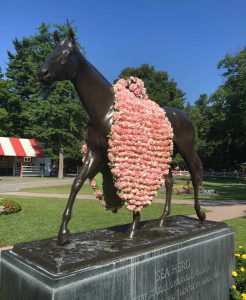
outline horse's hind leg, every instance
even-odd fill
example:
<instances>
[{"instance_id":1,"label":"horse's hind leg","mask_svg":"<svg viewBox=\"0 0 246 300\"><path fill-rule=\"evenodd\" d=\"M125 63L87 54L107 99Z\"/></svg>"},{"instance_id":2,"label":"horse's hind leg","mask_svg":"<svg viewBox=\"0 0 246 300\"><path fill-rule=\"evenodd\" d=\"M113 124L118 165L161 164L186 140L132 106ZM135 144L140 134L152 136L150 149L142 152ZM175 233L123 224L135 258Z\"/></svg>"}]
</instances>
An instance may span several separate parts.
<instances>
[{"instance_id":1,"label":"horse's hind leg","mask_svg":"<svg viewBox=\"0 0 246 300\"><path fill-rule=\"evenodd\" d=\"M174 181L172 175L171 170L169 170L169 174L165 177L165 181L166 195L166 200L162 215L161 216L159 220L159 226L161 227L164 225L166 217L170 215L171 209L171 198L173 186Z\"/></svg>"},{"instance_id":2,"label":"horse's hind leg","mask_svg":"<svg viewBox=\"0 0 246 300\"><path fill-rule=\"evenodd\" d=\"M189 150L185 153L181 153L188 167L189 171L190 172L194 190L194 198L195 202L194 207L196 211L198 218L202 221L206 219L206 215L201 209L199 202L199 187L202 181L203 175L203 169L201 161L197 153L193 147L192 148L188 148Z\"/></svg>"},{"instance_id":3,"label":"horse's hind leg","mask_svg":"<svg viewBox=\"0 0 246 300\"><path fill-rule=\"evenodd\" d=\"M57 244L59 245L63 245L69 241L69 235L68 224L71 218L72 210L75 198L76 198L77 194L85 181L87 178L92 177L97 173L100 167L101 161L102 161L99 152L94 152L90 150L88 150L82 168L80 172L75 179L72 186L70 195L65 209L63 215L62 221L59 232Z\"/></svg>"}]
</instances>

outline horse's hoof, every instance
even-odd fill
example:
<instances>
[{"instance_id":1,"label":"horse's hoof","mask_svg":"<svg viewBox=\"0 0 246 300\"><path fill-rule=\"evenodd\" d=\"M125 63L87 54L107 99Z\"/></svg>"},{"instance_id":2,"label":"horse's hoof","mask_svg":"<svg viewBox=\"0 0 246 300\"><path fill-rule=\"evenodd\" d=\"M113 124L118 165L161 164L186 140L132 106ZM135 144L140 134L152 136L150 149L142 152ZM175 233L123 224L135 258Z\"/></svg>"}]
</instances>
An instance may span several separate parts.
<instances>
[{"instance_id":1,"label":"horse's hoof","mask_svg":"<svg viewBox=\"0 0 246 300\"><path fill-rule=\"evenodd\" d=\"M68 229L67 231L61 232L59 232L57 241L57 245L61 246L65 246L64 245L69 243L70 233Z\"/></svg>"},{"instance_id":2,"label":"horse's hoof","mask_svg":"<svg viewBox=\"0 0 246 300\"><path fill-rule=\"evenodd\" d=\"M164 215L163 215L159 218L159 222L158 223L159 227L164 227L166 225L167 217L169 216L170 212L165 212Z\"/></svg>"},{"instance_id":3,"label":"horse's hoof","mask_svg":"<svg viewBox=\"0 0 246 300\"><path fill-rule=\"evenodd\" d=\"M166 223L166 219L164 218L165 219L160 219L159 222L159 227L164 227L165 223Z\"/></svg>"},{"instance_id":4,"label":"horse's hoof","mask_svg":"<svg viewBox=\"0 0 246 300\"><path fill-rule=\"evenodd\" d=\"M134 230L128 230L127 232L127 236L129 239L133 239L135 235L136 231Z\"/></svg>"}]
</instances>

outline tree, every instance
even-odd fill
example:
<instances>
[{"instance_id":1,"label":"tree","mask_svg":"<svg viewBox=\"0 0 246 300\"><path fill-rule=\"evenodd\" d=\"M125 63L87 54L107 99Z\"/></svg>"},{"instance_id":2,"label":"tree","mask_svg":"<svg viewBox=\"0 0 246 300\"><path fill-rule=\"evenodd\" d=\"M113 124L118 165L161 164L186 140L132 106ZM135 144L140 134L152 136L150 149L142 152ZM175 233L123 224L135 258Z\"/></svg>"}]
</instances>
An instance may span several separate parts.
<instances>
[{"instance_id":1,"label":"tree","mask_svg":"<svg viewBox=\"0 0 246 300\"><path fill-rule=\"evenodd\" d=\"M1 68L0 69L0 125L1 123L0 130L0 136L6 136L9 128L9 117L8 112L6 109L6 104L8 100L8 90L6 82L3 78L3 74Z\"/></svg>"},{"instance_id":2,"label":"tree","mask_svg":"<svg viewBox=\"0 0 246 300\"><path fill-rule=\"evenodd\" d=\"M233 169L237 163L245 162L246 144L246 117L245 113L246 107L246 48L232 56L227 56L218 63L218 69L223 70L224 83L208 98L206 95L201 95L193 106L188 105L186 109L197 129L197 141L198 151L204 163L205 167L217 169Z\"/></svg>"},{"instance_id":3,"label":"tree","mask_svg":"<svg viewBox=\"0 0 246 300\"><path fill-rule=\"evenodd\" d=\"M0 136L9 136L13 134L14 132L14 128L16 120L16 110L18 113L18 98L12 89L12 85L10 81L6 79L3 78L3 74L1 68L0 69L0 125Z\"/></svg>"},{"instance_id":4,"label":"tree","mask_svg":"<svg viewBox=\"0 0 246 300\"><path fill-rule=\"evenodd\" d=\"M167 72L163 71L157 71L154 67L147 64L143 64L138 68L130 67L123 69L118 78L127 78L133 76L140 78L144 81L147 92L150 99L157 102L161 106L170 106L177 107L182 109L184 108L185 94L177 87L177 83L173 80L170 80Z\"/></svg>"},{"instance_id":5,"label":"tree","mask_svg":"<svg viewBox=\"0 0 246 300\"><path fill-rule=\"evenodd\" d=\"M49 155L55 160L59 158L59 177L63 177L63 161L64 157L76 158L79 156L81 145L83 141L83 134L86 122L86 115L81 106L73 85L69 81L57 82L48 88L41 85L38 80L37 76L38 70L54 47L53 34L51 25L41 24L36 35L29 37L25 37L21 40L14 39L15 54L8 52L9 60L6 75L12 85L12 90L18 96L19 106L17 110L18 114L15 126L16 129L15 133L25 137L35 137L41 144ZM66 36L71 25L68 21L66 25L55 25L53 26L61 37Z\"/></svg>"},{"instance_id":6,"label":"tree","mask_svg":"<svg viewBox=\"0 0 246 300\"><path fill-rule=\"evenodd\" d=\"M196 148L205 168L210 166L207 164L210 160L210 157L213 151L213 143L208 139L208 135L211 127L211 123L212 115L211 108L209 105L209 98L207 94L201 94L195 102L193 106L188 103L186 107L186 111L191 119L195 127L196 131Z\"/></svg>"},{"instance_id":7,"label":"tree","mask_svg":"<svg viewBox=\"0 0 246 300\"><path fill-rule=\"evenodd\" d=\"M236 163L245 162L246 144L246 113L245 115L246 107L246 47L233 56L228 55L218 63L218 69L221 69L225 72L221 75L224 77L224 82L210 98L213 116L214 117L210 131L210 139L217 142L217 146L214 152L214 157L219 159L221 166L222 164L227 168L233 168Z\"/></svg>"}]
</instances>

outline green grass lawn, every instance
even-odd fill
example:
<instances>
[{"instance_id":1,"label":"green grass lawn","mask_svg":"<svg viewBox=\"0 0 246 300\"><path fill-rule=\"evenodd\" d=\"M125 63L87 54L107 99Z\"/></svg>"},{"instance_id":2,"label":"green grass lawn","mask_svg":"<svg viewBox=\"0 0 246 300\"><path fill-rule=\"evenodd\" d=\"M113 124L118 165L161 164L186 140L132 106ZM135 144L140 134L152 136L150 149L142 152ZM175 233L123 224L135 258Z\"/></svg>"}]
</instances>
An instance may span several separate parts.
<instances>
[{"instance_id":1,"label":"green grass lawn","mask_svg":"<svg viewBox=\"0 0 246 300\"><path fill-rule=\"evenodd\" d=\"M22 207L22 211L14 214L0 216L0 246L12 245L21 242L45 238L57 235L63 211L66 203L66 199L53 198L23 197L5 196L0 198L11 199L19 203ZM97 200L81 200L77 199L74 206L73 215L69 227L72 232L79 232L112 226L132 222L132 214L124 209L119 210L119 211L116 215L104 210L106 209L100 205ZM163 204L152 204L151 207L144 209L141 214L142 220L158 218L161 214L163 209ZM190 214L194 213L194 209L187 205L172 205L172 214Z\"/></svg>"},{"instance_id":2,"label":"green grass lawn","mask_svg":"<svg viewBox=\"0 0 246 300\"><path fill-rule=\"evenodd\" d=\"M203 187L208 187L214 189L216 193L213 195L200 195L200 199L207 200L246 200L246 182L241 182L237 180L229 179L207 179L203 181ZM63 186L44 187L34 188L30 188L22 189L22 191L41 193L59 194L69 194L72 185L65 185ZM177 189L187 184L187 178L175 178L174 190L173 195L173 199L193 199L193 194L187 194L177 195L176 192ZM92 188L88 184L84 184L82 188L79 193L82 194L93 194ZM165 198L165 190L161 189L158 193L157 198ZM97 181L101 182L100 176L97 176Z\"/></svg>"},{"instance_id":3,"label":"green grass lawn","mask_svg":"<svg viewBox=\"0 0 246 300\"><path fill-rule=\"evenodd\" d=\"M240 245L244 246L244 249L246 249L246 233L245 235L246 227L246 216L244 217L235 218L230 220L225 221L228 225L229 226L234 228L235 232L235 244L236 246L240 246Z\"/></svg>"},{"instance_id":4,"label":"green grass lawn","mask_svg":"<svg viewBox=\"0 0 246 300\"><path fill-rule=\"evenodd\" d=\"M62 185L60 186L49 186L45 187L27 188L21 189L21 191L26 192L38 193L57 194L69 194L71 189L71 186L73 185ZM79 192L79 194L89 195L94 193L90 185L86 184L85 183Z\"/></svg>"}]
</instances>

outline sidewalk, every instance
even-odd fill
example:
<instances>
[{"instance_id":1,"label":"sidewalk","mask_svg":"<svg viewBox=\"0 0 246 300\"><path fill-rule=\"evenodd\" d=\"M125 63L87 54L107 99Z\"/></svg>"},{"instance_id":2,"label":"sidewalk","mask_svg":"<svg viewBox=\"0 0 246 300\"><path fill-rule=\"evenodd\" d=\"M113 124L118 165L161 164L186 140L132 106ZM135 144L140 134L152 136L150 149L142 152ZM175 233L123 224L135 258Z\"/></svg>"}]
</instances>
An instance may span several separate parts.
<instances>
[{"instance_id":1,"label":"sidewalk","mask_svg":"<svg viewBox=\"0 0 246 300\"><path fill-rule=\"evenodd\" d=\"M200 205L207 210L206 214L206 218L207 220L218 221L222 221L235 218L238 217L246 216L246 200L237 200L229 201L231 200L224 201L214 200L208 201L204 201L200 200ZM177 200L173 199L172 202L174 204L181 204L194 205L194 201L192 200ZM153 201L160 203L164 201L162 200L161 202L159 198ZM195 213L190 217L197 217Z\"/></svg>"},{"instance_id":2,"label":"sidewalk","mask_svg":"<svg viewBox=\"0 0 246 300\"><path fill-rule=\"evenodd\" d=\"M0 184L0 193L9 192L18 192L20 189L32 187L41 187L52 186L67 185L71 185L74 179L74 178L70 177L66 177L62 179L59 179L55 177L42 177L44 178L36 177L22 177L24 178L18 177L1 177Z\"/></svg>"},{"instance_id":3,"label":"sidewalk","mask_svg":"<svg viewBox=\"0 0 246 300\"><path fill-rule=\"evenodd\" d=\"M207 215L207 220L217 221L221 221L230 219L238 217L246 216L246 200L232 200L222 201L214 200L208 201L200 201L201 206L207 210L206 217ZM37 193L21 192L15 191L17 192L0 192L0 197L6 195L37 197L60 198L66 199L70 196L67 194L53 194ZM178 200L172 199L172 204L179 204L194 205L194 200ZM78 194L76 198L79 199L96 199L94 195L84 195ZM164 199L154 199L154 203L164 203ZM190 216L197 217L195 213Z\"/></svg>"}]
</instances>

